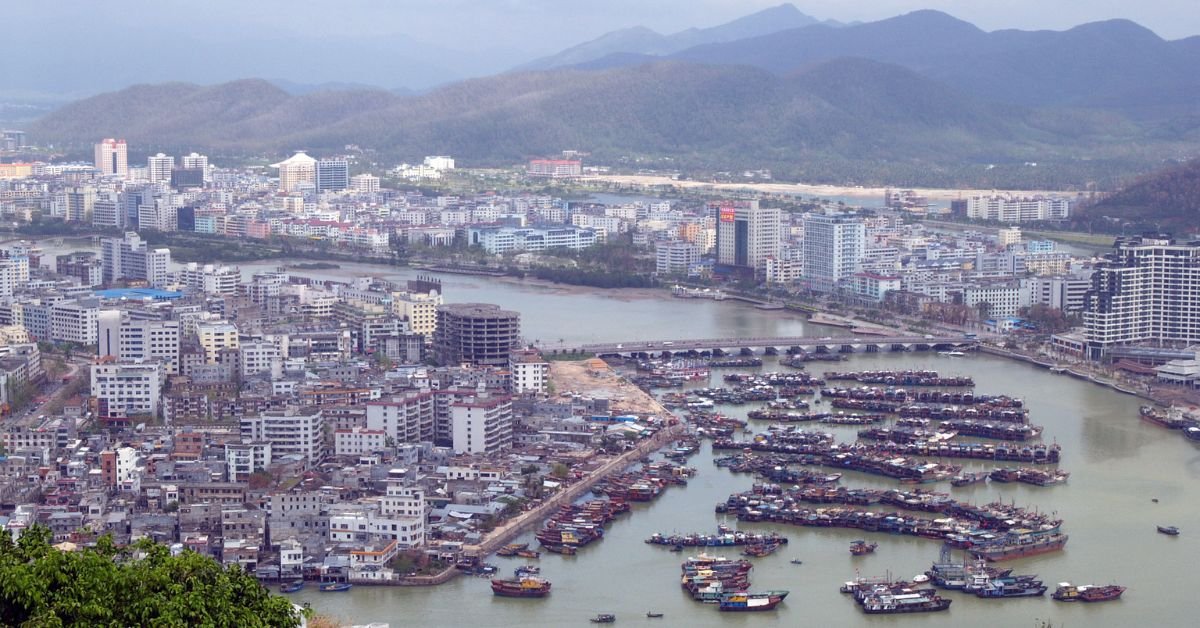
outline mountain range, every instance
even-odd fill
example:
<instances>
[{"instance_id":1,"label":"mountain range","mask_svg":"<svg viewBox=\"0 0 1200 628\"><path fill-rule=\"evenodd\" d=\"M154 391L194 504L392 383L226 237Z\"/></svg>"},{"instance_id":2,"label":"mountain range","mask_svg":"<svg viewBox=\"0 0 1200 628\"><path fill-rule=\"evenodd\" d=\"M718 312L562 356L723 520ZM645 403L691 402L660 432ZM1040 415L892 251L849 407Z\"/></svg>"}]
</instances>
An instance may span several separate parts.
<instances>
[{"instance_id":1,"label":"mountain range","mask_svg":"<svg viewBox=\"0 0 1200 628\"><path fill-rule=\"evenodd\" d=\"M832 27L843 26L840 22L832 20L821 21L802 12L792 4L781 4L717 26L702 29L691 28L669 35L664 35L645 27L633 27L610 32L597 38L518 66L517 70L542 70L589 63L613 55L634 58L641 56L666 55L702 45L729 42L822 23Z\"/></svg>"},{"instance_id":2,"label":"mountain range","mask_svg":"<svg viewBox=\"0 0 1200 628\"><path fill-rule=\"evenodd\" d=\"M425 154L449 153L470 164L505 164L570 148L588 151L599 161L638 160L665 168L702 171L771 168L778 178L899 185L989 185L1022 187L1109 186L1121 178L1154 168L1165 159L1194 157L1200 136L1200 38L1168 41L1133 23L1120 20L1087 24L1065 31L984 31L941 12L921 11L873 23L843 25L819 23L786 4L722 26L665 36L647 31L620 31L502 74L463 81L411 96L347 85L335 90L283 89L258 79L206 86L177 83L139 86L79 101L45 117L26 130L39 140L83 147L99 137L119 136L152 150L202 149L230 154L276 153L299 147L329 152L353 142L390 158L413 159Z\"/></svg>"}]
</instances>

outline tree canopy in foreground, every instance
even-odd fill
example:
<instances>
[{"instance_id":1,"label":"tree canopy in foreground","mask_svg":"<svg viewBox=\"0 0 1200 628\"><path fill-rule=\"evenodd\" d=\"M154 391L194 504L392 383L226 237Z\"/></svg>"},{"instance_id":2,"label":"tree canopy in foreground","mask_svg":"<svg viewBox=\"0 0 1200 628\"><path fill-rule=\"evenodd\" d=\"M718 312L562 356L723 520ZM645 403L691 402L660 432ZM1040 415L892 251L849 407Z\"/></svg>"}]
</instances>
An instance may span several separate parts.
<instances>
[{"instance_id":1,"label":"tree canopy in foreground","mask_svg":"<svg viewBox=\"0 0 1200 628\"><path fill-rule=\"evenodd\" d=\"M52 627L57 626L204 626L255 627L298 626L302 618L289 599L269 593L254 577L235 567L224 568L210 557L189 551L173 557L167 547L145 540L120 549L107 536L100 539L96 547L64 552L51 546L49 529L36 525L25 531L15 543L8 533L0 533L0 626Z\"/></svg>"}]
</instances>

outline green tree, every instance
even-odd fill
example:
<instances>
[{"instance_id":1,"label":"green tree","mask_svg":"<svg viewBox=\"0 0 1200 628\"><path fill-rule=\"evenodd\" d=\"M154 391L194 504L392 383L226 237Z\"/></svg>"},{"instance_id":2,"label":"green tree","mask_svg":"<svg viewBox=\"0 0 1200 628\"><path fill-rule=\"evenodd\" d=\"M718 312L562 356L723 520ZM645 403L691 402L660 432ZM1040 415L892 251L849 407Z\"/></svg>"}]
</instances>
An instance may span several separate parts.
<instances>
[{"instance_id":1,"label":"green tree","mask_svg":"<svg viewBox=\"0 0 1200 628\"><path fill-rule=\"evenodd\" d=\"M0 626L167 626L171 627L210 626L248 627L299 626L301 616L288 599L270 593L250 575L235 567L225 568L211 558L189 551L173 557L167 547L145 539L127 548L117 548L108 537L102 537L95 547L71 552L53 549L49 529L34 525L15 542L6 534L0 535Z\"/></svg>"}]
</instances>

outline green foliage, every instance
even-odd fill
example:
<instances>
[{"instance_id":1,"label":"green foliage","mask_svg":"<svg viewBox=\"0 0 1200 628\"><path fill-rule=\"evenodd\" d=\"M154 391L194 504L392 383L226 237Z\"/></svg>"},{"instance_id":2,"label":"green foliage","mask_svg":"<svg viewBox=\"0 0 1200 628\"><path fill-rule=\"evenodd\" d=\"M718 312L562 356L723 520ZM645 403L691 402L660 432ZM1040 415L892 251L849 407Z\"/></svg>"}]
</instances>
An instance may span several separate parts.
<instances>
[{"instance_id":1,"label":"green foliage","mask_svg":"<svg viewBox=\"0 0 1200 628\"><path fill-rule=\"evenodd\" d=\"M50 546L50 530L36 525L26 531L15 544L9 535L0 533L0 626L151 626L178 627L205 626L250 627L298 626L300 618L289 600L271 594L250 575L235 567L226 569L211 558L189 551L172 557L167 547L144 540L124 549L116 547L107 536L100 539L96 547L74 552L59 551Z\"/></svg>"},{"instance_id":2,"label":"green foliage","mask_svg":"<svg viewBox=\"0 0 1200 628\"><path fill-rule=\"evenodd\" d=\"M605 288L639 288L652 287L656 284L652 278L642 275L634 275L598 269L594 270L571 268L543 268L531 270L533 276L540 279L569 284Z\"/></svg>"},{"instance_id":3,"label":"green foliage","mask_svg":"<svg viewBox=\"0 0 1200 628\"><path fill-rule=\"evenodd\" d=\"M1175 165L1135 180L1128 185L1102 197L1096 202L1081 209L1072 220L1077 227L1109 233L1137 233L1145 231L1195 231L1200 210L1200 158L1181 165Z\"/></svg>"},{"instance_id":4,"label":"green foliage","mask_svg":"<svg viewBox=\"0 0 1200 628\"><path fill-rule=\"evenodd\" d=\"M575 146L591 152L593 161L636 168L653 163L698 174L766 168L783 180L910 186L956 186L1054 189L1069 185L1110 184L1133 171L1147 171L1165 155L1182 154L1189 149L1184 134L1157 133L1149 125L1131 124L1119 114L1057 108L1051 112L985 103L898 66L855 59L835 59L793 72L773 73L756 68L665 62L596 71L568 69L531 73L512 73L456 83L419 96L401 97L377 91L340 91L291 96L262 81L242 81L212 86L175 84L136 87L79 101L47 116L28 129L33 136L86 151L95 138L116 135L148 150L203 149L215 156L281 154L298 145L320 152L340 150L348 142L375 149L381 159L401 160L432 152L451 154L472 165L506 167Z\"/></svg>"},{"instance_id":5,"label":"green foliage","mask_svg":"<svg viewBox=\"0 0 1200 628\"><path fill-rule=\"evenodd\" d=\"M564 479L570 475L570 468L566 465L562 463L554 463L551 468L550 475L558 479Z\"/></svg>"}]
</instances>

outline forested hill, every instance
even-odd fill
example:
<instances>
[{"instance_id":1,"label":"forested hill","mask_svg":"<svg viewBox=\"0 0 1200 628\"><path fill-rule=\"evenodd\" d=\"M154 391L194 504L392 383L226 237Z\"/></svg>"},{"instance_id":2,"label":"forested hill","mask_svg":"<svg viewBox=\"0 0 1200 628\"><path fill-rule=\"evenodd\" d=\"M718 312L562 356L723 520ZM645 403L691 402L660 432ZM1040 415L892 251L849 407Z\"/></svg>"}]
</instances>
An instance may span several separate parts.
<instances>
[{"instance_id":1,"label":"forested hill","mask_svg":"<svg viewBox=\"0 0 1200 628\"><path fill-rule=\"evenodd\" d=\"M1200 232L1200 158L1146 175L1084 207L1077 214L1075 220L1079 226L1091 228L1095 230L1134 233L1144 231L1162 231L1179 235Z\"/></svg>"},{"instance_id":2,"label":"forested hill","mask_svg":"<svg viewBox=\"0 0 1200 628\"><path fill-rule=\"evenodd\" d=\"M402 96L379 90L331 91L294 95L258 79L208 86L181 84L138 86L76 102L38 121L27 131L39 140L86 150L98 137L122 137L144 150L172 152L204 150L217 154L280 154L298 147L328 153L354 143L390 159L414 159L426 154L451 154L470 165L505 165L571 148L592 152L594 162L618 163L624 158L643 158L662 167L711 171L768 168L782 179L900 185L961 185L1055 187L1124 173L1121 155L1139 131L1131 125L1096 112L1054 113L983 102L901 67L862 59L840 58L810 65L782 76L759 68L662 62L596 71L573 69L508 74L461 82L418 96ZM1093 158L1083 163L1070 155L1086 142ZM1038 169L1021 166L1032 156L1042 164Z\"/></svg>"}]
</instances>

